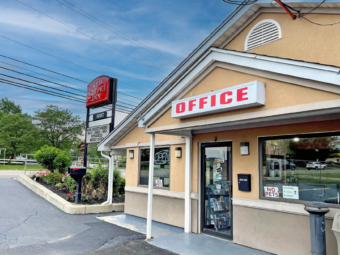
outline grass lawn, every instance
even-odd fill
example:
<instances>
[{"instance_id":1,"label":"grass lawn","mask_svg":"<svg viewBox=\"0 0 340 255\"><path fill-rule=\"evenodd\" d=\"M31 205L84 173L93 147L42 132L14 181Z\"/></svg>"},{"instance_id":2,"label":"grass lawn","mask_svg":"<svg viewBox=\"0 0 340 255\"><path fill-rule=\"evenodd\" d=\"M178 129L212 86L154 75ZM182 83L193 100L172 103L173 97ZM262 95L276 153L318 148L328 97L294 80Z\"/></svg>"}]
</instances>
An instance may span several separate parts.
<instances>
[{"instance_id":1,"label":"grass lawn","mask_svg":"<svg viewBox=\"0 0 340 255\"><path fill-rule=\"evenodd\" d=\"M0 164L0 171L3 170L20 170L24 171L25 166L23 165L6 165ZM32 171L36 170L43 169L43 167L39 165L28 165L26 168L26 170L34 170Z\"/></svg>"}]
</instances>

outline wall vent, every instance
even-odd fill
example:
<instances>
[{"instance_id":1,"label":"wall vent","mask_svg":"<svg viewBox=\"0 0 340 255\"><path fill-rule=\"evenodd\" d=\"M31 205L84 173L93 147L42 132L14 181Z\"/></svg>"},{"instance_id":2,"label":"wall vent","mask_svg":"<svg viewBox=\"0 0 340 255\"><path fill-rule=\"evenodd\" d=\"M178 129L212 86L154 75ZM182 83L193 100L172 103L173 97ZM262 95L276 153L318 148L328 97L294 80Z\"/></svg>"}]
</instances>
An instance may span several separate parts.
<instances>
[{"instance_id":1,"label":"wall vent","mask_svg":"<svg viewBox=\"0 0 340 255\"><path fill-rule=\"evenodd\" d=\"M270 19L266 19L256 24L249 32L245 42L245 51L261 46L279 39L281 38L281 29L279 24L275 21Z\"/></svg>"}]
</instances>

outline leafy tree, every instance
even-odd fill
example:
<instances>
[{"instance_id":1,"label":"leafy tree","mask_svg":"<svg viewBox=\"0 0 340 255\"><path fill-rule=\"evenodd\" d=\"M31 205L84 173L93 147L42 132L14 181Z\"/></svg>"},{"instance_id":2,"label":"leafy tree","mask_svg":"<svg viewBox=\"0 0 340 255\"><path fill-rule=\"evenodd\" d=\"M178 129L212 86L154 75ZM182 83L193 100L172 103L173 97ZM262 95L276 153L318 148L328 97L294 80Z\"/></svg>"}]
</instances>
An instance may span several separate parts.
<instances>
[{"instance_id":1,"label":"leafy tree","mask_svg":"<svg viewBox=\"0 0 340 255\"><path fill-rule=\"evenodd\" d=\"M8 114L3 116L0 123L0 140L4 147L8 148L8 155L13 154L15 158L17 154L22 152L27 153L33 150L36 143L38 139L37 140L38 135L38 131L30 118L19 113L15 113L13 114Z\"/></svg>"},{"instance_id":2,"label":"leafy tree","mask_svg":"<svg viewBox=\"0 0 340 255\"><path fill-rule=\"evenodd\" d=\"M20 105L16 105L13 101L8 100L8 98L2 98L0 101L0 110L5 114L11 114L22 113L22 109L21 109Z\"/></svg>"},{"instance_id":3,"label":"leafy tree","mask_svg":"<svg viewBox=\"0 0 340 255\"><path fill-rule=\"evenodd\" d=\"M34 119L39 130L41 135L46 139L51 146L67 150L71 149L73 145L79 142L79 136L82 135L85 128L85 122L81 120L79 116L74 116L69 110L53 105L47 105L43 110L39 110L35 112Z\"/></svg>"},{"instance_id":4,"label":"leafy tree","mask_svg":"<svg viewBox=\"0 0 340 255\"><path fill-rule=\"evenodd\" d=\"M66 172L68 167L71 166L72 162L72 157L70 153L51 146L45 145L39 150L38 150L34 157L37 161L39 163L49 170L53 173L56 169L60 173L64 173Z\"/></svg>"}]
</instances>

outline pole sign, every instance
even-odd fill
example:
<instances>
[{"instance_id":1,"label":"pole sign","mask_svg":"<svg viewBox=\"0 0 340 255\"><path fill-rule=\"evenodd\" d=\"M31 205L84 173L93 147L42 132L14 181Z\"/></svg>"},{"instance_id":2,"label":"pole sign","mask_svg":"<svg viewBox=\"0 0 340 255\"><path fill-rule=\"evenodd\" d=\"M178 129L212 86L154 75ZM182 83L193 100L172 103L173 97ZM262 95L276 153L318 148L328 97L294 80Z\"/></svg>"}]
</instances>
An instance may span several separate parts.
<instances>
[{"instance_id":1,"label":"pole sign","mask_svg":"<svg viewBox=\"0 0 340 255\"><path fill-rule=\"evenodd\" d=\"M87 128L86 137L86 142L87 144L92 143L98 143L102 141L110 132L110 124L108 124L106 125L98 126Z\"/></svg>"},{"instance_id":2,"label":"pole sign","mask_svg":"<svg viewBox=\"0 0 340 255\"><path fill-rule=\"evenodd\" d=\"M113 98L113 94L114 86L116 86L116 82L114 82L114 79L107 76L100 76L92 81L87 87L87 94L86 107L95 108L107 105L116 102L116 98Z\"/></svg>"},{"instance_id":3,"label":"pole sign","mask_svg":"<svg viewBox=\"0 0 340 255\"><path fill-rule=\"evenodd\" d=\"M174 101L172 103L172 117L182 119L180 118L185 118L210 114L214 113L234 110L239 109L265 105L265 84L257 81L247 83L219 90L196 96Z\"/></svg>"},{"instance_id":4,"label":"pole sign","mask_svg":"<svg viewBox=\"0 0 340 255\"><path fill-rule=\"evenodd\" d=\"M106 111L104 112L97 113L93 115L93 121L94 121L107 118L107 112Z\"/></svg>"}]
</instances>

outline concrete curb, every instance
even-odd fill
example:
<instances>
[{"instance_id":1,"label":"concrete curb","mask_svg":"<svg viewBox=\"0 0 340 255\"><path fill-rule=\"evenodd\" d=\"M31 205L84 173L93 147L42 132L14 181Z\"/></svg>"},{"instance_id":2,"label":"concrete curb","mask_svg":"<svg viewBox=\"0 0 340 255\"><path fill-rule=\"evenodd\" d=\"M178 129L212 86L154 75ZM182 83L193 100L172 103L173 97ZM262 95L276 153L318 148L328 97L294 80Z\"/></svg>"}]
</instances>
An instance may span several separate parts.
<instances>
[{"instance_id":1,"label":"concrete curb","mask_svg":"<svg viewBox=\"0 0 340 255\"><path fill-rule=\"evenodd\" d=\"M64 199L50 190L41 185L33 180L29 176L21 175L16 176L16 180L49 202L63 211L69 214L81 214L102 213L106 213L115 211L117 212L124 211L124 203L113 204L109 205L76 205L69 202Z\"/></svg>"}]
</instances>

